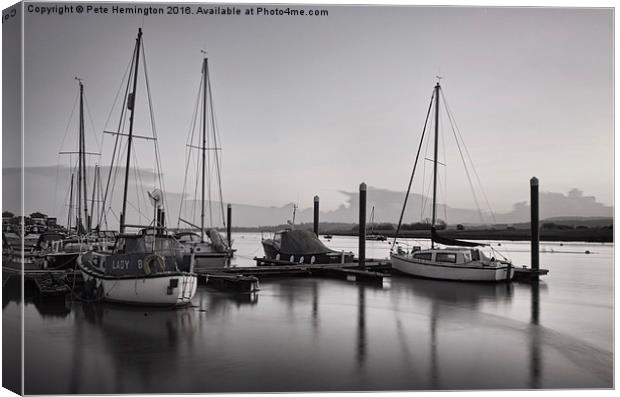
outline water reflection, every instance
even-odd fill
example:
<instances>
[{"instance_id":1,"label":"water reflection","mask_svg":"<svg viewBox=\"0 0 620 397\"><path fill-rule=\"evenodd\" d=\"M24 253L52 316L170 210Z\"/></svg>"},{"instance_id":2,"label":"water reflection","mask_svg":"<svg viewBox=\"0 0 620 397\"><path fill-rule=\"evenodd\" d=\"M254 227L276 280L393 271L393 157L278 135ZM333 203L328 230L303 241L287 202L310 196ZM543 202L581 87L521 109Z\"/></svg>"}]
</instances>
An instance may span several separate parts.
<instances>
[{"instance_id":1,"label":"water reflection","mask_svg":"<svg viewBox=\"0 0 620 397\"><path fill-rule=\"evenodd\" d=\"M26 306L33 305L42 318L51 317L64 318L68 316L71 310L70 305L65 295L51 296L43 296L39 294L33 281L27 280L24 289L24 300ZM2 293L2 301L3 309L12 302L20 305L22 297L21 277L15 276L11 276L4 282Z\"/></svg>"},{"instance_id":2,"label":"water reflection","mask_svg":"<svg viewBox=\"0 0 620 397\"><path fill-rule=\"evenodd\" d=\"M2 307L4 310L11 301L18 304L21 303L21 277L14 276L10 276L3 279L2 298Z\"/></svg>"},{"instance_id":3,"label":"water reflection","mask_svg":"<svg viewBox=\"0 0 620 397\"><path fill-rule=\"evenodd\" d=\"M100 303L98 304L76 304L77 313L74 326L75 342L72 361L76 367L70 374L78 373L88 365L84 360L85 347L96 341L100 362L105 364L100 367L98 375L107 381L105 392L120 393L130 390L157 390L157 377L166 374L175 377L179 370L176 364L180 356L192 351L197 328L197 319L192 309L173 310L169 309L135 308L118 305ZM91 367L87 377L75 376L70 384L72 392L78 393L86 391L93 392L94 381Z\"/></svg>"},{"instance_id":4,"label":"water reflection","mask_svg":"<svg viewBox=\"0 0 620 397\"><path fill-rule=\"evenodd\" d=\"M512 283L491 283L461 282L422 279L402 276L404 277L394 277L392 284L398 283L398 288L394 289L396 298L402 293L410 294L415 297L424 298L424 300L437 303L441 305L471 309L479 308L483 303L502 304L510 303L513 296L514 287Z\"/></svg>"},{"instance_id":5,"label":"water reflection","mask_svg":"<svg viewBox=\"0 0 620 397\"><path fill-rule=\"evenodd\" d=\"M228 312L234 308L238 308L244 306L253 306L259 303L259 293L255 291L247 293L232 292L228 292L210 288L205 288L202 293L198 293L192 302L202 311L207 311L213 314L222 314Z\"/></svg>"},{"instance_id":6,"label":"water reflection","mask_svg":"<svg viewBox=\"0 0 620 397\"><path fill-rule=\"evenodd\" d=\"M357 339L357 361L359 367L363 367L366 359L366 343L367 345L366 336L366 305L365 286L360 285L358 288L358 310Z\"/></svg>"},{"instance_id":7,"label":"water reflection","mask_svg":"<svg viewBox=\"0 0 620 397\"><path fill-rule=\"evenodd\" d=\"M540 329L539 325L540 317L540 281L536 279L531 281L531 320L532 328L530 332L530 356L531 360L530 365L530 388L541 388L541 357L540 334Z\"/></svg>"},{"instance_id":8,"label":"water reflection","mask_svg":"<svg viewBox=\"0 0 620 397\"><path fill-rule=\"evenodd\" d=\"M50 393L184 393L379 390L408 390L579 387L599 387L612 385L610 352L589 348L573 329L560 327L567 322L558 308L570 313L571 319L598 310L600 316L609 315L604 299L591 299L591 287L575 290L592 300L568 299L574 292L572 281L568 276L554 279L552 294L548 294L546 284L498 284L449 282L394 276L390 288L331 279L295 278L261 281L261 291L251 294L228 293L201 286L190 307L180 310L131 309L123 306L106 304L92 305L58 302L52 308L37 304L26 293L29 343L26 347L27 392L31 394ZM11 295L9 288L3 291L3 298ZM40 362L43 353L48 362Z\"/></svg>"},{"instance_id":9,"label":"water reflection","mask_svg":"<svg viewBox=\"0 0 620 397\"><path fill-rule=\"evenodd\" d=\"M21 277L7 277L3 272L2 305L2 386L18 394L23 393L22 386L22 357L21 352L23 347L21 342L23 332L21 310Z\"/></svg>"},{"instance_id":10,"label":"water reflection","mask_svg":"<svg viewBox=\"0 0 620 397\"><path fill-rule=\"evenodd\" d=\"M439 306L437 302L432 302L431 307L430 330L430 367L431 389L438 389L440 384L439 380L439 376L437 354L437 348L438 344L437 337L437 326L438 314Z\"/></svg>"},{"instance_id":11,"label":"water reflection","mask_svg":"<svg viewBox=\"0 0 620 397\"><path fill-rule=\"evenodd\" d=\"M312 286L312 326L315 331L318 329L319 325L319 291L317 283L313 283Z\"/></svg>"}]
</instances>

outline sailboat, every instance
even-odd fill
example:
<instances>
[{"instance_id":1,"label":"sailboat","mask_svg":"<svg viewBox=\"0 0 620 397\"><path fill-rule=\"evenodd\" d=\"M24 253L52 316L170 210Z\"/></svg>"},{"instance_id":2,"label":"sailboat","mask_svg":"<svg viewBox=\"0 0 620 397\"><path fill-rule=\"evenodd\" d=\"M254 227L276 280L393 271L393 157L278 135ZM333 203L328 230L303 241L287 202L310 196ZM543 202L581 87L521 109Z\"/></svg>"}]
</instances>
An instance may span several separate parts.
<instances>
[{"instance_id":1,"label":"sailboat","mask_svg":"<svg viewBox=\"0 0 620 397\"><path fill-rule=\"evenodd\" d=\"M374 232L374 219L375 207L373 206L371 210L370 221L370 231L371 232L366 235L366 240L379 241L386 241L386 237L380 234Z\"/></svg>"},{"instance_id":2,"label":"sailboat","mask_svg":"<svg viewBox=\"0 0 620 397\"><path fill-rule=\"evenodd\" d=\"M222 213L222 219L224 223L224 215L218 152L217 137L209 72L208 59L205 55L202 65L202 79L201 83L202 105L201 141L199 145L193 145L193 128L190 132L186 172L186 178L183 189L185 194L192 149L197 149L201 152L200 169L201 178L200 217L200 222L199 226L181 217L183 212L183 199L179 212L179 227L181 222L197 230L198 233L191 231L182 231L175 234L175 238L182 244L186 256L194 255L196 263L196 270L225 267L233 256L234 250L228 245L233 242L226 242L215 228L205 228L205 193L208 183L209 189L209 210L211 222L213 218L211 207L210 181L206 182L207 166L209 161L207 153L214 152L215 164L217 171L217 182L219 186L220 202ZM212 141L215 147L208 147L208 128L212 134Z\"/></svg>"},{"instance_id":3,"label":"sailboat","mask_svg":"<svg viewBox=\"0 0 620 397\"><path fill-rule=\"evenodd\" d=\"M126 160L124 172L124 185L120 223L120 232L111 253L91 251L78 257L78 265L83 276L86 295L94 300L103 300L127 304L176 306L188 304L195 294L197 286L197 274L193 272L194 258L184 258L179 242L167 232L162 214L163 203L163 192L159 189L149 192L148 196L154 208L152 224L148 225L133 225L127 223L127 197L131 165L132 143L134 138L143 138L154 142L158 154L156 137L134 136L135 103L140 59L140 55L143 51L142 38L142 29L139 28L132 60L133 73L129 76L124 104L129 113L129 133L124 133L120 127L123 123L119 123L119 131L110 133L116 136L117 142L121 137L126 138ZM115 151L112 157L108 185L114 168ZM126 228L136 228L141 229L136 233L128 233ZM124 106L121 112L121 122L125 119L126 111ZM156 169L161 177L159 160ZM147 91L150 99L150 91L147 78ZM103 202L105 207L107 187ZM190 271L179 270L186 268Z\"/></svg>"},{"instance_id":4,"label":"sailboat","mask_svg":"<svg viewBox=\"0 0 620 397\"><path fill-rule=\"evenodd\" d=\"M438 81L434 88L424 126L423 132L403 206L391 253L392 268L407 274L420 277L449 280L472 281L510 281L515 273L511 262L505 258L497 259L495 250L489 256L483 248L486 244L451 239L440 236L436 229L437 221L436 213L437 201L437 179L439 120L439 101L441 93L441 87ZM410 252L403 250L399 245L396 249L396 240L401 227L404 213L424 138L424 134L434 102L435 115L434 134L433 183L431 233L431 249L421 249L415 246ZM440 247L435 244L445 246Z\"/></svg>"},{"instance_id":5,"label":"sailboat","mask_svg":"<svg viewBox=\"0 0 620 397\"><path fill-rule=\"evenodd\" d=\"M68 235L60 239L53 234L46 237L46 241L40 242L44 248L43 253L45 257L44 264L45 268L73 268L80 253L95 249L88 236L91 229L92 215L88 211L87 180L87 156L99 156L97 152L90 152L86 151L85 114L84 110L85 100L85 88L83 80L79 77L75 77L78 83L79 91L79 109L77 150L62 151L58 154L71 156L78 154L77 169L77 179L74 171L71 176L67 225Z\"/></svg>"}]
</instances>

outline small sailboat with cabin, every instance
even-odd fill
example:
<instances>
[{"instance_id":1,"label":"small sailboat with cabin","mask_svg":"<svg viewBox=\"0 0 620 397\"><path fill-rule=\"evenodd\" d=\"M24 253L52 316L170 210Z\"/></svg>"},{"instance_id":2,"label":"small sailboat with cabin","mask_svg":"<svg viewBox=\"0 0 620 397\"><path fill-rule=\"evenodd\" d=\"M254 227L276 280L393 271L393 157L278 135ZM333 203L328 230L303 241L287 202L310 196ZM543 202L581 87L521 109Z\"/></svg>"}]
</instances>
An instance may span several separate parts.
<instances>
[{"instance_id":1,"label":"small sailboat with cabin","mask_svg":"<svg viewBox=\"0 0 620 397\"><path fill-rule=\"evenodd\" d=\"M110 187L120 169L121 155L124 146L126 157L125 161L122 206L120 214L120 229L111 253L92 251L79 256L78 265L84 279L86 295L96 299L128 304L160 306L177 306L189 304L195 294L197 286L197 274L193 271L194 257L184 257L182 248L177 240L169 234L165 226L165 205L159 152L150 98L151 96L145 62L143 61L149 107L152 136L134 134L137 86L140 62L140 56L144 51L142 39L142 29L139 29L131 62L131 73L128 78L118 131L107 132L115 136L114 149L103 201L104 213L106 204L112 201ZM132 166L132 142L138 139L154 142L157 183L159 187L148 193L148 198L153 207L153 218L148 225L130 224L127 209L128 199L129 177ZM129 118L129 127L127 133L122 127ZM148 219L139 209L140 219ZM139 229L134 233L128 233L128 228ZM102 215L97 223L101 223Z\"/></svg>"},{"instance_id":2,"label":"small sailboat with cabin","mask_svg":"<svg viewBox=\"0 0 620 397\"><path fill-rule=\"evenodd\" d=\"M447 280L470 281L485 281L494 282L511 280L514 274L514 268L511 262L486 244L452 239L441 236L437 230L438 223L437 214L437 177L439 134L439 115L440 97L442 90L438 81L432 94L421 138L400 217L391 252L392 268L406 274L419 277ZM417 246L408 251L396 243L401 228L407 202L416 170L429 120L434 106L434 138L433 179L431 233L431 249L422 249ZM453 127L453 119L446 106L451 127ZM492 251L487 252L486 246Z\"/></svg>"},{"instance_id":3,"label":"small sailboat with cabin","mask_svg":"<svg viewBox=\"0 0 620 397\"><path fill-rule=\"evenodd\" d=\"M232 241L226 241L218 231L213 227L214 221L212 194L212 187L215 183L218 187L220 212L222 225L226 228L226 221L224 212L221 177L221 168L219 152L221 148L213 106L213 98L210 78L208 57L204 56L202 64L202 74L198 100L196 106L201 108L200 115L195 111L188 138L185 176L177 226L179 230L182 223L192 229L177 232L175 236L184 248L184 255L189 256L194 255L196 263L196 270L226 267L233 256ZM192 201L193 205L191 209L186 206L184 199L193 159L197 167L196 177L195 196ZM200 225L196 225L193 220L196 214L198 202L200 206ZM206 213L205 206L208 199L208 203L210 227L206 229L205 224ZM196 124L200 124L200 134L195 134L195 128ZM195 150L199 151L200 157L192 155ZM200 181L200 197L197 197L198 185ZM196 118L200 118L200 123L196 122ZM212 178L212 170L216 177ZM192 221L185 219L191 217ZM199 142L195 142L197 137Z\"/></svg>"}]
</instances>

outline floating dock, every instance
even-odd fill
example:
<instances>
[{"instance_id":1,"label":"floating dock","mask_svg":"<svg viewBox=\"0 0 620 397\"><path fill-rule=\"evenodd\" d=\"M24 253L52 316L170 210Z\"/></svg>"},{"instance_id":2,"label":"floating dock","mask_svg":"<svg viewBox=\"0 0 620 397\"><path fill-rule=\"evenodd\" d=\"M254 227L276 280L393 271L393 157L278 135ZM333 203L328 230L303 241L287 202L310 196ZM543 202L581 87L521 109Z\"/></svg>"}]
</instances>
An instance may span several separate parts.
<instances>
[{"instance_id":1,"label":"floating dock","mask_svg":"<svg viewBox=\"0 0 620 397\"><path fill-rule=\"evenodd\" d=\"M247 293L258 291L260 279L269 278L304 277L318 277L339 279L356 282L382 285L387 278L391 277L392 269L391 263L387 260L366 260L362 269L357 261L348 263L316 264L303 264L286 261L255 257L256 267L230 267L196 270L201 283L211 287L223 290ZM27 270L24 275L26 280L32 280L40 294L46 296L61 295L70 291L72 286L81 284L81 272L72 270ZM514 267L514 276L513 281L524 282L530 282L548 274L548 269L534 269L525 267ZM3 282L14 276L19 276L21 272L16 269L3 267Z\"/></svg>"},{"instance_id":2,"label":"floating dock","mask_svg":"<svg viewBox=\"0 0 620 397\"><path fill-rule=\"evenodd\" d=\"M523 266L525 267L520 267L522 268L515 267L514 272L513 281L520 281L527 282L538 279L541 276L548 275L548 269L534 269Z\"/></svg>"},{"instance_id":3,"label":"floating dock","mask_svg":"<svg viewBox=\"0 0 620 397\"><path fill-rule=\"evenodd\" d=\"M391 264L386 261L366 261L364 269L360 269L358 262L329 264L301 264L293 262L278 260L272 260L264 258L253 258L257 263L257 267L234 267L207 269L196 271L200 276L207 280L207 285L222 289L231 289L243 292L252 292L258 289L259 278L299 277L324 277L344 279L357 282L382 284L385 278L391 275L387 273L391 268Z\"/></svg>"}]
</instances>

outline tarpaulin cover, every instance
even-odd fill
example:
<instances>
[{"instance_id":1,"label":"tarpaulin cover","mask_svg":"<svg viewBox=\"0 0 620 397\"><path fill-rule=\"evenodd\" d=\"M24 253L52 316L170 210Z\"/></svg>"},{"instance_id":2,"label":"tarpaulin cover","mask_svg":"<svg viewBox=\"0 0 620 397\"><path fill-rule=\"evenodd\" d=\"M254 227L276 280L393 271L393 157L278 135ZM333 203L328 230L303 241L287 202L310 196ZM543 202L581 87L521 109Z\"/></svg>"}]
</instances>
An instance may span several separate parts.
<instances>
[{"instance_id":1,"label":"tarpaulin cover","mask_svg":"<svg viewBox=\"0 0 620 397\"><path fill-rule=\"evenodd\" d=\"M312 231L304 230L293 230L282 233L281 240L280 253L287 254L304 255L321 254L335 252L323 244Z\"/></svg>"},{"instance_id":2,"label":"tarpaulin cover","mask_svg":"<svg viewBox=\"0 0 620 397\"><path fill-rule=\"evenodd\" d=\"M473 242L469 242L455 239L448 238L440 236L436 231L434 227L431 230L431 237L433 242L438 243L443 245L452 246L474 247L479 246L486 246L487 244Z\"/></svg>"}]
</instances>

